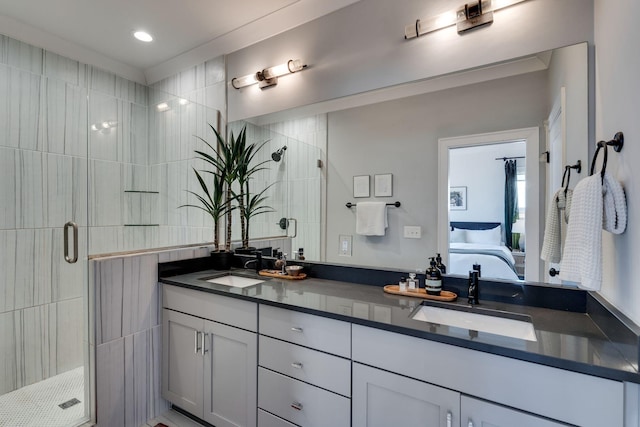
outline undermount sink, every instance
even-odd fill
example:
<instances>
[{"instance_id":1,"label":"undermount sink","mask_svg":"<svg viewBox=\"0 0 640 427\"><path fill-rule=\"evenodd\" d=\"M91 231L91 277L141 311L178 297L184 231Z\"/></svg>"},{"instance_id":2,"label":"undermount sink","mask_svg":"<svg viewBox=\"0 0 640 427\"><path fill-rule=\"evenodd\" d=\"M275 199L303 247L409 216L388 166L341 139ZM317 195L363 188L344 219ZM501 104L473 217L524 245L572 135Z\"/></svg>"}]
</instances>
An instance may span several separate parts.
<instances>
[{"instance_id":1,"label":"undermount sink","mask_svg":"<svg viewBox=\"0 0 640 427\"><path fill-rule=\"evenodd\" d=\"M253 286L260 283L264 282L264 280L229 274L230 275L219 276L221 277L208 278L204 279L206 282L211 283L227 286L238 288L243 288Z\"/></svg>"},{"instance_id":2,"label":"undermount sink","mask_svg":"<svg viewBox=\"0 0 640 427\"><path fill-rule=\"evenodd\" d=\"M529 316L474 307L459 307L445 308L424 303L412 313L411 318L415 320L465 329L472 331L482 332L530 341L537 341L535 330Z\"/></svg>"}]
</instances>

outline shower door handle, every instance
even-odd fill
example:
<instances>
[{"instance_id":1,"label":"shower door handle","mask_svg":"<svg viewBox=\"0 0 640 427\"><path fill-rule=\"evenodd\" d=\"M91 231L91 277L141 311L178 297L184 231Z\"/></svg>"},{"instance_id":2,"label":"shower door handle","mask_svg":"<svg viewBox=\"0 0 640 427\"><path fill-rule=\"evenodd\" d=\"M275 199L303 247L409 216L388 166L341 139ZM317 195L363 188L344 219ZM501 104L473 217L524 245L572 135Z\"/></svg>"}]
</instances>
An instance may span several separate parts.
<instances>
[{"instance_id":1,"label":"shower door handle","mask_svg":"<svg viewBox=\"0 0 640 427\"><path fill-rule=\"evenodd\" d=\"M78 259L78 227L76 223L72 221L68 221L64 226L63 232L64 234L64 257L65 261L71 264L76 263ZM73 247L74 253L73 257L69 257L69 235L68 231L70 226L73 230Z\"/></svg>"}]
</instances>

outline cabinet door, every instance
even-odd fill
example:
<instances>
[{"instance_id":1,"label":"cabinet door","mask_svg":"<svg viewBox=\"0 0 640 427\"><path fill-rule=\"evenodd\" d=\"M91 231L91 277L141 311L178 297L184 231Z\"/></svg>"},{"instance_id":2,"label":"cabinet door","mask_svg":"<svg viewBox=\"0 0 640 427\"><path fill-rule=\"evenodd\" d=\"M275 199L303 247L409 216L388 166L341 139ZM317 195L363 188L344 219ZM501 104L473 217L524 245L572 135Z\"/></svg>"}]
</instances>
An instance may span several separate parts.
<instances>
[{"instance_id":1,"label":"cabinet door","mask_svg":"<svg viewBox=\"0 0 640 427\"><path fill-rule=\"evenodd\" d=\"M255 333L213 322L205 321L205 359L204 374L205 380L204 399L205 411L203 419L217 427L256 427L257 393L257 337Z\"/></svg>"},{"instance_id":2,"label":"cabinet door","mask_svg":"<svg viewBox=\"0 0 640 427\"><path fill-rule=\"evenodd\" d=\"M461 418L463 427L560 427L567 426L567 424L556 422L495 404L466 396L462 396L461 401Z\"/></svg>"},{"instance_id":3,"label":"cabinet door","mask_svg":"<svg viewBox=\"0 0 640 427\"><path fill-rule=\"evenodd\" d=\"M451 427L460 425L459 411L460 405L460 394L456 392L409 378L355 363L353 367L352 413L352 427L386 427L390 426L417 427Z\"/></svg>"},{"instance_id":4,"label":"cabinet door","mask_svg":"<svg viewBox=\"0 0 640 427\"><path fill-rule=\"evenodd\" d=\"M162 314L163 318L162 387L162 396L177 406L199 417L203 417L203 359L201 353L203 323L202 319L163 308Z\"/></svg>"}]
</instances>

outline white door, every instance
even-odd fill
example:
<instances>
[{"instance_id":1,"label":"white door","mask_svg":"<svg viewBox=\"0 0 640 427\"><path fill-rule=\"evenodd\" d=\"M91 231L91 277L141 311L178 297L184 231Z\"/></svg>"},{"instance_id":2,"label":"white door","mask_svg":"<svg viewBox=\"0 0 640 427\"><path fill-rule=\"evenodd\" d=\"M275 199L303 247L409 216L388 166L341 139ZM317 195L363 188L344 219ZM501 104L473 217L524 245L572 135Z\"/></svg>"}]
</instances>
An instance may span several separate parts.
<instances>
[{"instance_id":1,"label":"white door","mask_svg":"<svg viewBox=\"0 0 640 427\"><path fill-rule=\"evenodd\" d=\"M387 427L392 426L415 427L451 427L460 425L459 411L460 405L460 394L451 390L435 386L416 380L359 364L353 363L352 427Z\"/></svg>"},{"instance_id":2,"label":"white door","mask_svg":"<svg viewBox=\"0 0 640 427\"><path fill-rule=\"evenodd\" d=\"M566 146L566 126L565 107L566 101L565 88L562 86L559 97L556 100L549 115L547 123L547 147L549 162L547 166L547 184L545 200L547 204L552 203L552 198L555 193L562 185L562 177L566 160L566 156L564 151ZM543 281L556 284L561 284L559 276L551 276L549 272L551 268L559 271L559 263L553 263L545 262L543 277ZM564 223L561 228L563 234L567 230Z\"/></svg>"},{"instance_id":3,"label":"white door","mask_svg":"<svg viewBox=\"0 0 640 427\"><path fill-rule=\"evenodd\" d=\"M203 418L203 369L202 342L203 320L199 318L163 308L163 342L162 363L163 367L162 374L162 397L181 408L198 417Z\"/></svg>"},{"instance_id":4,"label":"white door","mask_svg":"<svg viewBox=\"0 0 640 427\"><path fill-rule=\"evenodd\" d=\"M210 321L205 321L205 331L206 337L204 351L205 356L204 375L204 420L218 427L256 427L257 393L257 334L237 328Z\"/></svg>"}]
</instances>

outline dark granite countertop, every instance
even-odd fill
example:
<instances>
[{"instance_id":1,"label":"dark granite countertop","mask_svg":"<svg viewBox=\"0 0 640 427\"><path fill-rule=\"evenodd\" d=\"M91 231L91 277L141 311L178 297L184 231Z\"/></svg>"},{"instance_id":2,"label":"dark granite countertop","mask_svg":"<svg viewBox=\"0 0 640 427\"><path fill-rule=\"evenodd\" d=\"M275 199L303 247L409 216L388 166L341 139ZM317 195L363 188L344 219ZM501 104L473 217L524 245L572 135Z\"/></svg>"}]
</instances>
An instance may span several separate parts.
<instances>
[{"instance_id":1,"label":"dark granite countertop","mask_svg":"<svg viewBox=\"0 0 640 427\"><path fill-rule=\"evenodd\" d=\"M240 270L233 273L253 277L259 277L266 281L250 287L236 288L209 283L201 279L230 274L214 270L208 270L199 272L160 278L160 282L237 298L346 321L412 336L549 366L610 379L640 383L637 360L637 350L626 352L601 330L590 314L481 300L482 308L518 313L530 316L535 329L537 341L529 341L420 321L412 319L410 315L421 303L423 299L386 294L380 286L363 285L340 281L312 278L301 280L288 280L258 276L250 270ZM458 298L457 302L447 304L466 306L466 298Z\"/></svg>"}]
</instances>

